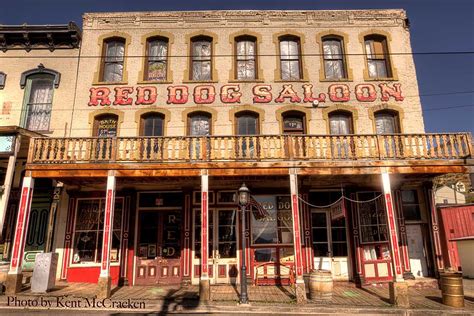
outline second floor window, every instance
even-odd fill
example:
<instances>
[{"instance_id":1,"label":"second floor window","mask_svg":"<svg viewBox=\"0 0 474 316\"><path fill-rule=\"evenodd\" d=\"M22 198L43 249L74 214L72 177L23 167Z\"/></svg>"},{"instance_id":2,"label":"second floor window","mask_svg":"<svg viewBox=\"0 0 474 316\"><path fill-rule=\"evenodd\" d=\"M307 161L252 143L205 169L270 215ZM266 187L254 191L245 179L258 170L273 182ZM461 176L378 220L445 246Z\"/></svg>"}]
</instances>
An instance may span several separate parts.
<instances>
[{"instance_id":1,"label":"second floor window","mask_svg":"<svg viewBox=\"0 0 474 316\"><path fill-rule=\"evenodd\" d=\"M190 79L199 81L204 80L212 80L212 42L210 38L197 38L192 41L191 71L192 71Z\"/></svg>"},{"instance_id":2,"label":"second floor window","mask_svg":"<svg viewBox=\"0 0 474 316\"><path fill-rule=\"evenodd\" d=\"M344 55L343 49L342 40L335 38L323 38L323 54L325 77L327 79L342 79L347 78L345 66Z\"/></svg>"},{"instance_id":3,"label":"second floor window","mask_svg":"<svg viewBox=\"0 0 474 316\"><path fill-rule=\"evenodd\" d=\"M388 78L392 76L391 71L386 38L382 36L369 36L365 38L365 47L367 60L368 74L370 78Z\"/></svg>"},{"instance_id":4,"label":"second floor window","mask_svg":"<svg viewBox=\"0 0 474 316\"><path fill-rule=\"evenodd\" d=\"M96 117L94 123L94 130L93 132L94 136L103 137L116 137L117 135L118 123L118 116L117 116L113 114L104 114Z\"/></svg>"},{"instance_id":5,"label":"second floor window","mask_svg":"<svg viewBox=\"0 0 474 316\"><path fill-rule=\"evenodd\" d=\"M51 113L53 97L53 77L48 75L33 75L27 79L27 86L26 93L30 93L26 97L27 103L25 109L26 113L24 126L27 129L33 131L48 131L50 126Z\"/></svg>"},{"instance_id":6,"label":"second floor window","mask_svg":"<svg viewBox=\"0 0 474 316\"><path fill-rule=\"evenodd\" d=\"M383 112L379 112L375 113L375 117L376 133L379 134L391 134L400 133L399 123L399 119L397 114L394 112L389 112L381 111Z\"/></svg>"},{"instance_id":7,"label":"second floor window","mask_svg":"<svg viewBox=\"0 0 474 316\"><path fill-rule=\"evenodd\" d=\"M256 79L256 41L252 38L247 38L243 38L237 39L236 46L236 78L239 80L249 80Z\"/></svg>"},{"instance_id":8,"label":"second floor window","mask_svg":"<svg viewBox=\"0 0 474 316\"><path fill-rule=\"evenodd\" d=\"M352 117L350 114L342 112L343 113L335 113L331 115L329 115L330 133L332 135L344 135L353 134L352 121Z\"/></svg>"},{"instance_id":9,"label":"second floor window","mask_svg":"<svg viewBox=\"0 0 474 316\"><path fill-rule=\"evenodd\" d=\"M280 39L280 56L281 78L283 80L297 80L301 79L301 63L300 44L298 39L292 37L290 38L284 38Z\"/></svg>"},{"instance_id":10,"label":"second floor window","mask_svg":"<svg viewBox=\"0 0 474 316\"><path fill-rule=\"evenodd\" d=\"M304 117L305 116L297 113L289 113L283 115L283 133L288 134L304 134L305 132Z\"/></svg>"},{"instance_id":11,"label":"second floor window","mask_svg":"<svg viewBox=\"0 0 474 316\"><path fill-rule=\"evenodd\" d=\"M150 113L148 114L142 115L141 120L141 128L140 132L142 136L163 136L164 134L164 120L163 115L156 113Z\"/></svg>"},{"instance_id":12,"label":"second floor window","mask_svg":"<svg viewBox=\"0 0 474 316\"><path fill-rule=\"evenodd\" d=\"M165 81L167 78L167 65L168 45L168 41L165 39L158 38L160 39L152 39L147 42L148 47L147 48L146 76L145 80L154 81Z\"/></svg>"},{"instance_id":13,"label":"second floor window","mask_svg":"<svg viewBox=\"0 0 474 316\"><path fill-rule=\"evenodd\" d=\"M118 82L122 81L123 77L124 64L125 46L125 40L118 38L117 38L106 41L104 44L103 60L102 73L102 82Z\"/></svg>"}]
</instances>

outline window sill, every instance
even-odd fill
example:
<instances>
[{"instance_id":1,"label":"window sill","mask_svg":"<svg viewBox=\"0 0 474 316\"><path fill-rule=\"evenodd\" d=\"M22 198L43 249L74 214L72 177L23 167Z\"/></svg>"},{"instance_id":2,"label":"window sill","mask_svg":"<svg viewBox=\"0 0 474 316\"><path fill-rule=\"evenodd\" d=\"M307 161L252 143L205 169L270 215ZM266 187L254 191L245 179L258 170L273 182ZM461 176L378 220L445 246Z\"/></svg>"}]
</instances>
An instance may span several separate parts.
<instances>
[{"instance_id":1,"label":"window sill","mask_svg":"<svg viewBox=\"0 0 474 316\"><path fill-rule=\"evenodd\" d=\"M262 79L257 79L245 80L231 79L233 80L229 80L228 83L263 83L266 81Z\"/></svg>"},{"instance_id":2,"label":"window sill","mask_svg":"<svg viewBox=\"0 0 474 316\"><path fill-rule=\"evenodd\" d=\"M377 78L364 78L365 81L398 81L398 79L394 77L389 77L387 78L381 77Z\"/></svg>"},{"instance_id":3,"label":"window sill","mask_svg":"<svg viewBox=\"0 0 474 316\"><path fill-rule=\"evenodd\" d=\"M299 79L289 80L275 79L274 82L277 83L288 83L297 82L295 83L300 82L309 82L309 80L305 79Z\"/></svg>"},{"instance_id":4,"label":"window sill","mask_svg":"<svg viewBox=\"0 0 474 316\"><path fill-rule=\"evenodd\" d=\"M214 80L183 80L182 83L194 84L205 83L217 83L220 81Z\"/></svg>"},{"instance_id":5,"label":"window sill","mask_svg":"<svg viewBox=\"0 0 474 316\"><path fill-rule=\"evenodd\" d=\"M319 80L319 81L322 82L351 82L354 80L349 78L333 79L329 79L324 78Z\"/></svg>"},{"instance_id":6,"label":"window sill","mask_svg":"<svg viewBox=\"0 0 474 316\"><path fill-rule=\"evenodd\" d=\"M105 85L128 85L128 82L94 82L93 81L92 86Z\"/></svg>"},{"instance_id":7,"label":"window sill","mask_svg":"<svg viewBox=\"0 0 474 316\"><path fill-rule=\"evenodd\" d=\"M170 84L174 83L171 81L167 81L169 80L164 81L142 80L143 81L138 81L137 84Z\"/></svg>"}]
</instances>

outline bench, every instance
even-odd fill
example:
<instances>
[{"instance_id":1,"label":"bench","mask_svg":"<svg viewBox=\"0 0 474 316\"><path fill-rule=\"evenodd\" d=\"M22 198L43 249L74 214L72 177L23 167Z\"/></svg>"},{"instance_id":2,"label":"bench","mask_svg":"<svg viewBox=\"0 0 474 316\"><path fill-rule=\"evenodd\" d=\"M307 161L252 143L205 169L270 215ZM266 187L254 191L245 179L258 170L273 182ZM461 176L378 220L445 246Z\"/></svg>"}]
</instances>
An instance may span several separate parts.
<instances>
[{"instance_id":1,"label":"bench","mask_svg":"<svg viewBox=\"0 0 474 316\"><path fill-rule=\"evenodd\" d=\"M289 265L281 263L271 262L266 262L255 266L254 285L272 285L276 284L287 285L295 285L295 275L293 267ZM279 271L279 274L276 273Z\"/></svg>"}]
</instances>

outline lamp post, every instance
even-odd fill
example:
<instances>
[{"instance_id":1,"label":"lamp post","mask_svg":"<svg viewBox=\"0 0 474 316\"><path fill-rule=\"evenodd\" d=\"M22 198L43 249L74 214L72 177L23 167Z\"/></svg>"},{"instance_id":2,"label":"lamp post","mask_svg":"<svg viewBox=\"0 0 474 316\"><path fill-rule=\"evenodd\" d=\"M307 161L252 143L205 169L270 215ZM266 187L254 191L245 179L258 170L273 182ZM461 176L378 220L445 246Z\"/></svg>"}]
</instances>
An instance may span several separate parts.
<instances>
[{"instance_id":1,"label":"lamp post","mask_svg":"<svg viewBox=\"0 0 474 316\"><path fill-rule=\"evenodd\" d=\"M239 197L239 204L241 208L241 221L242 237L241 248L242 252L241 261L241 287L240 304L248 304L247 286L246 273L246 266L245 261L246 263L245 250L245 209L249 202L250 198L250 191L243 182L238 191Z\"/></svg>"}]
</instances>

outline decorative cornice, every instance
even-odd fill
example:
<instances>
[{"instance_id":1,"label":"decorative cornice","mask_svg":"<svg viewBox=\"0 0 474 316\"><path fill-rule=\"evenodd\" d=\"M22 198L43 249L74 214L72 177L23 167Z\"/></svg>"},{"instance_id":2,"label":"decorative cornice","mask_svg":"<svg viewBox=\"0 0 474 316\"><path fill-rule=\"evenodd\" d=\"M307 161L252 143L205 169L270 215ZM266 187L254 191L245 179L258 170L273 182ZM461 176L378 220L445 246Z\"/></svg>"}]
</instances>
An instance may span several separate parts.
<instances>
[{"instance_id":1,"label":"decorative cornice","mask_svg":"<svg viewBox=\"0 0 474 316\"><path fill-rule=\"evenodd\" d=\"M208 24L234 26L240 27L247 23L254 23L264 25L279 25L291 22L302 23L308 25L321 25L335 23L351 25L354 24L367 24L373 21L383 25L398 26L405 26L406 14L404 10L400 9L390 9L388 10L314 10L310 11L288 10L261 10L257 11L247 10L192 11L135 12L121 12L87 13L83 14L83 25L84 29L104 28L121 26L130 28L156 24L161 24L182 26L185 24Z\"/></svg>"}]
</instances>

